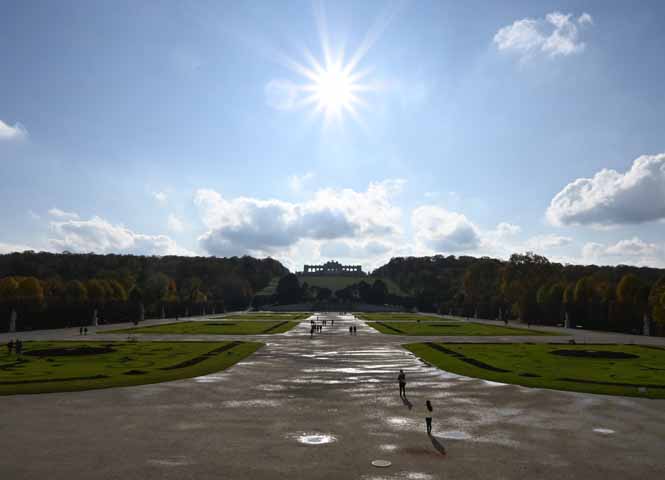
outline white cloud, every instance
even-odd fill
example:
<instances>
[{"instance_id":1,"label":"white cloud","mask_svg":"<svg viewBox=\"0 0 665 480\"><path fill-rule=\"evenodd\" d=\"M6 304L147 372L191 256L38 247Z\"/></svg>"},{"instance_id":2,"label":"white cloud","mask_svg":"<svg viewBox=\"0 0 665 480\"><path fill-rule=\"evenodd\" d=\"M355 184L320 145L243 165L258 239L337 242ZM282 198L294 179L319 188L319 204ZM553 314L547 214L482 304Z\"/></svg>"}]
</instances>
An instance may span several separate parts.
<instances>
[{"instance_id":1,"label":"white cloud","mask_svg":"<svg viewBox=\"0 0 665 480\"><path fill-rule=\"evenodd\" d=\"M501 237L513 236L518 234L521 230L520 226L512 224L506 222L502 222L497 225L496 230L497 235Z\"/></svg>"},{"instance_id":2,"label":"white cloud","mask_svg":"<svg viewBox=\"0 0 665 480\"><path fill-rule=\"evenodd\" d=\"M582 13L578 18L577 21L580 25L593 25L594 23L593 19L590 14L586 13Z\"/></svg>"},{"instance_id":3,"label":"white cloud","mask_svg":"<svg viewBox=\"0 0 665 480\"><path fill-rule=\"evenodd\" d=\"M88 220L70 219L62 221L52 221L50 225L54 238L49 239L50 244L57 250L65 250L80 253L92 252L99 253L125 253L151 255L192 255L194 253L180 247L170 237L163 235L148 235L137 233L121 225L114 225L100 217L96 216Z\"/></svg>"},{"instance_id":4,"label":"white cloud","mask_svg":"<svg viewBox=\"0 0 665 480\"><path fill-rule=\"evenodd\" d=\"M172 231L177 232L181 232L185 229L185 225L183 221L177 216L174 214L169 214L167 222L168 224L168 228Z\"/></svg>"},{"instance_id":5,"label":"white cloud","mask_svg":"<svg viewBox=\"0 0 665 480\"><path fill-rule=\"evenodd\" d=\"M621 240L614 244L606 245L601 243L591 242L586 243L582 249L582 258L584 262L589 263L612 264L612 265L621 264L644 266L660 267L665 266L665 245L645 242L637 237L629 239Z\"/></svg>"},{"instance_id":6,"label":"white cloud","mask_svg":"<svg viewBox=\"0 0 665 480\"><path fill-rule=\"evenodd\" d=\"M540 235L537 235L530 238L525 242L525 246L526 250L538 252L549 250L562 247L569 245L573 242L573 239L569 237L552 234L544 234Z\"/></svg>"},{"instance_id":7,"label":"white cloud","mask_svg":"<svg viewBox=\"0 0 665 480\"><path fill-rule=\"evenodd\" d=\"M23 252L29 250L37 251L38 249L24 245L16 244L12 244L4 243L0 242L0 254L6 254L16 252Z\"/></svg>"},{"instance_id":8,"label":"white cloud","mask_svg":"<svg viewBox=\"0 0 665 480\"><path fill-rule=\"evenodd\" d=\"M78 219L79 217L78 213L64 211L55 207L48 210L49 215L50 215L57 218L64 219Z\"/></svg>"},{"instance_id":9,"label":"white cloud","mask_svg":"<svg viewBox=\"0 0 665 480\"><path fill-rule=\"evenodd\" d=\"M291 190L295 192L301 192L307 182L311 180L315 176L313 172L308 172L302 175L293 175L289 176L288 180L288 184Z\"/></svg>"},{"instance_id":10,"label":"white cloud","mask_svg":"<svg viewBox=\"0 0 665 480\"><path fill-rule=\"evenodd\" d=\"M411 220L416 244L419 249L449 253L478 249L481 243L479 229L462 214L449 211L441 207L429 205L424 205L416 208L412 213Z\"/></svg>"},{"instance_id":11,"label":"white cloud","mask_svg":"<svg viewBox=\"0 0 665 480\"><path fill-rule=\"evenodd\" d=\"M12 126L0 120L0 141L18 141L26 139L28 135L27 131L19 122Z\"/></svg>"},{"instance_id":12,"label":"white cloud","mask_svg":"<svg viewBox=\"0 0 665 480\"><path fill-rule=\"evenodd\" d=\"M494 44L501 51L518 53L524 59L532 57L540 53L547 54L552 57L569 55L582 52L586 45L579 39L581 26L593 25L593 21L589 13L584 13L575 20L572 14L565 14L558 12L553 12L546 15L544 19L534 19L524 18L498 30L493 39Z\"/></svg>"},{"instance_id":13,"label":"white cloud","mask_svg":"<svg viewBox=\"0 0 665 480\"><path fill-rule=\"evenodd\" d=\"M665 152L657 155L645 155L637 158L626 173L620 173L614 170L604 169L597 173L591 178L580 178L570 183L553 198L545 214L552 225L581 225L610 226L626 224L633 224L665 219Z\"/></svg>"},{"instance_id":14,"label":"white cloud","mask_svg":"<svg viewBox=\"0 0 665 480\"><path fill-rule=\"evenodd\" d=\"M41 218L41 216L32 210L28 210L28 213L31 219L36 220L42 219Z\"/></svg>"},{"instance_id":15,"label":"white cloud","mask_svg":"<svg viewBox=\"0 0 665 480\"><path fill-rule=\"evenodd\" d=\"M163 205L167 203L168 199L168 197L166 193L162 191L158 191L160 192L153 192L152 194L155 199L156 200L161 204Z\"/></svg>"},{"instance_id":16,"label":"white cloud","mask_svg":"<svg viewBox=\"0 0 665 480\"><path fill-rule=\"evenodd\" d=\"M401 190L403 180L387 180L382 182L371 183L366 191L360 193L350 189L324 189L317 191L310 200L299 203L291 203L274 199L264 200L246 197L227 199L214 190L201 189L196 192L195 202L209 231L199 239L205 250L216 255L236 255L247 253L258 255L273 254L295 245L299 240L365 239L387 237L400 234L401 210L392 203L392 197Z\"/></svg>"}]
</instances>

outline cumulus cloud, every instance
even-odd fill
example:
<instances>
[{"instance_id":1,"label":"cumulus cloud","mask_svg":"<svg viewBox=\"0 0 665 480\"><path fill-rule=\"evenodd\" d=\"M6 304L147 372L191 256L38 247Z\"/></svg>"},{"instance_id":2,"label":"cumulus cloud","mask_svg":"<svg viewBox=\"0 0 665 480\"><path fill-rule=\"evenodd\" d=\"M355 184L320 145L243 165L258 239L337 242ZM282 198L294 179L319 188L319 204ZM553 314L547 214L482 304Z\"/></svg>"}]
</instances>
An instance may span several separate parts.
<instances>
[{"instance_id":1,"label":"cumulus cloud","mask_svg":"<svg viewBox=\"0 0 665 480\"><path fill-rule=\"evenodd\" d=\"M78 219L79 217L78 213L64 211L55 207L48 210L49 215L50 215L57 218L64 219Z\"/></svg>"},{"instance_id":2,"label":"cumulus cloud","mask_svg":"<svg viewBox=\"0 0 665 480\"><path fill-rule=\"evenodd\" d=\"M621 240L614 244L607 245L602 243L590 242L586 243L582 249L582 257L585 262L590 263L613 264L626 264L642 266L661 266L665 265L665 246L660 244L650 243L644 241L636 237L632 237L634 238Z\"/></svg>"},{"instance_id":3,"label":"cumulus cloud","mask_svg":"<svg viewBox=\"0 0 665 480\"><path fill-rule=\"evenodd\" d=\"M495 230L498 236L503 237L512 236L516 235L521 232L521 227L517 225L511 224L506 222L502 222L497 225Z\"/></svg>"},{"instance_id":4,"label":"cumulus cloud","mask_svg":"<svg viewBox=\"0 0 665 480\"><path fill-rule=\"evenodd\" d=\"M573 238L554 234L543 234L530 237L525 243L526 250L529 250L538 252L563 247L569 245L573 242Z\"/></svg>"},{"instance_id":5,"label":"cumulus cloud","mask_svg":"<svg viewBox=\"0 0 665 480\"><path fill-rule=\"evenodd\" d=\"M308 172L302 175L293 175L289 176L288 180L288 184L291 190L298 192L302 191L306 183L310 181L315 176L313 172Z\"/></svg>"},{"instance_id":6,"label":"cumulus cloud","mask_svg":"<svg viewBox=\"0 0 665 480\"><path fill-rule=\"evenodd\" d=\"M0 242L0 254L6 254L16 252L22 252L30 250L38 250L26 245L14 244L4 243Z\"/></svg>"},{"instance_id":7,"label":"cumulus cloud","mask_svg":"<svg viewBox=\"0 0 665 480\"><path fill-rule=\"evenodd\" d=\"M193 253L180 247L170 237L163 235L149 235L137 233L121 225L114 225L100 217L96 216L89 220L71 219L60 221L53 221L49 224L54 237L48 240L54 248L61 251L65 250L80 253L92 252L99 253L124 253L154 255L192 255Z\"/></svg>"},{"instance_id":8,"label":"cumulus cloud","mask_svg":"<svg viewBox=\"0 0 665 480\"><path fill-rule=\"evenodd\" d=\"M371 183L363 193L348 189L324 189L317 191L310 200L299 203L291 203L274 199L264 200L246 197L227 199L212 189L199 189L195 195L195 203L199 209L203 221L209 229L200 239L203 249L214 255L270 254L295 245L300 239L321 240L330 240L346 238L363 238L384 237L400 233L400 209L392 203L392 197L401 190L403 180L387 180L382 182Z\"/></svg>"},{"instance_id":9,"label":"cumulus cloud","mask_svg":"<svg viewBox=\"0 0 665 480\"><path fill-rule=\"evenodd\" d=\"M28 132L19 122L12 126L8 124L1 120L0 121L0 141L19 141L27 138Z\"/></svg>"},{"instance_id":10,"label":"cumulus cloud","mask_svg":"<svg viewBox=\"0 0 665 480\"><path fill-rule=\"evenodd\" d=\"M170 214L168 217L167 222L169 230L176 232L181 232L185 229L185 225L183 221L177 216L174 214Z\"/></svg>"},{"instance_id":11,"label":"cumulus cloud","mask_svg":"<svg viewBox=\"0 0 665 480\"><path fill-rule=\"evenodd\" d=\"M637 158L627 172L622 173L609 169L603 169L591 178L579 178L565 186L552 200L547 210L546 215L550 223L557 226L576 225L612 226L616 225L641 223L665 218L665 152L657 155L645 155Z\"/></svg>"},{"instance_id":12,"label":"cumulus cloud","mask_svg":"<svg viewBox=\"0 0 665 480\"><path fill-rule=\"evenodd\" d=\"M569 55L582 52L585 48L585 43L579 40L581 28L593 24L593 19L588 13L584 13L575 19L572 14L565 14L558 12L553 12L546 15L544 19L534 19L526 18L517 20L510 25L500 28L492 40L499 51L514 52L525 58L529 58L539 54L545 54L552 57Z\"/></svg>"},{"instance_id":13,"label":"cumulus cloud","mask_svg":"<svg viewBox=\"0 0 665 480\"><path fill-rule=\"evenodd\" d=\"M481 243L479 229L462 214L449 211L441 207L429 205L424 205L416 208L412 213L411 218L416 244L421 248L433 251L450 253L473 250L479 247Z\"/></svg>"}]
</instances>

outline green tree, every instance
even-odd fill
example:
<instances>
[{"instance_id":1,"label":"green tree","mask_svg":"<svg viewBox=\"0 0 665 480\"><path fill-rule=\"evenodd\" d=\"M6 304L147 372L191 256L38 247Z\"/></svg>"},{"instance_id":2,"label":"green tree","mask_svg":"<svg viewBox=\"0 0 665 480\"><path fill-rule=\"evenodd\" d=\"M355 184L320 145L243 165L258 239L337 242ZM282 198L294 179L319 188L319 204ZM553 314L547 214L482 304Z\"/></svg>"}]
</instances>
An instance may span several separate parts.
<instances>
[{"instance_id":1,"label":"green tree","mask_svg":"<svg viewBox=\"0 0 665 480\"><path fill-rule=\"evenodd\" d=\"M26 277L19 282L18 288L16 293L18 301L23 305L31 308L41 306L44 301L44 293L41 284L38 279L31 277Z\"/></svg>"},{"instance_id":2,"label":"green tree","mask_svg":"<svg viewBox=\"0 0 665 480\"><path fill-rule=\"evenodd\" d=\"M297 276L294 274L287 274L280 279L276 290L277 301L281 304L289 304L298 303L302 297L302 293Z\"/></svg>"},{"instance_id":3,"label":"green tree","mask_svg":"<svg viewBox=\"0 0 665 480\"><path fill-rule=\"evenodd\" d=\"M18 291L19 285L17 281L12 277L5 277L0 280L0 302L9 305L13 305L18 299Z\"/></svg>"},{"instance_id":4,"label":"green tree","mask_svg":"<svg viewBox=\"0 0 665 480\"><path fill-rule=\"evenodd\" d=\"M71 305L80 305L86 303L88 299L87 289L83 283L77 280L72 280L67 283L65 287L65 302Z\"/></svg>"}]
</instances>

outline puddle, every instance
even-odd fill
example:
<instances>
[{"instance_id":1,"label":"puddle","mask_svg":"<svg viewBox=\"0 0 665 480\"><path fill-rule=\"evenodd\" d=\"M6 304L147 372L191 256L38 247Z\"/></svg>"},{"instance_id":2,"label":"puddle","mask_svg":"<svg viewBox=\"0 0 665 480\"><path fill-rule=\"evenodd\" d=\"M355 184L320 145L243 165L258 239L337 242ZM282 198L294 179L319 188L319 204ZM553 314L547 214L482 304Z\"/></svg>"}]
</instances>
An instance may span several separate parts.
<instances>
[{"instance_id":1,"label":"puddle","mask_svg":"<svg viewBox=\"0 0 665 480\"><path fill-rule=\"evenodd\" d=\"M597 433L608 435L613 434L616 432L614 430L605 428L595 428L592 430L596 433Z\"/></svg>"},{"instance_id":2,"label":"puddle","mask_svg":"<svg viewBox=\"0 0 665 480\"><path fill-rule=\"evenodd\" d=\"M302 434L299 434L295 436L296 441L303 444L310 445L317 445L328 444L336 442L337 438L332 434L310 433L306 433Z\"/></svg>"},{"instance_id":3,"label":"puddle","mask_svg":"<svg viewBox=\"0 0 665 480\"><path fill-rule=\"evenodd\" d=\"M396 450L398 448L397 445L391 444L383 444L379 446L379 450L391 452Z\"/></svg>"},{"instance_id":4,"label":"puddle","mask_svg":"<svg viewBox=\"0 0 665 480\"><path fill-rule=\"evenodd\" d=\"M162 459L150 459L146 462L150 465L164 467L168 467L187 466L193 463L183 456L177 456L179 457L174 457Z\"/></svg>"},{"instance_id":5,"label":"puddle","mask_svg":"<svg viewBox=\"0 0 665 480\"><path fill-rule=\"evenodd\" d=\"M277 400L259 399L253 399L251 400L230 400L221 402L221 406L232 408L249 407L276 407L280 406L283 402Z\"/></svg>"},{"instance_id":6,"label":"puddle","mask_svg":"<svg viewBox=\"0 0 665 480\"><path fill-rule=\"evenodd\" d=\"M444 432L438 432L433 435L436 437L440 437L448 439L459 440L467 440L473 438L468 433L461 431L446 431Z\"/></svg>"}]
</instances>

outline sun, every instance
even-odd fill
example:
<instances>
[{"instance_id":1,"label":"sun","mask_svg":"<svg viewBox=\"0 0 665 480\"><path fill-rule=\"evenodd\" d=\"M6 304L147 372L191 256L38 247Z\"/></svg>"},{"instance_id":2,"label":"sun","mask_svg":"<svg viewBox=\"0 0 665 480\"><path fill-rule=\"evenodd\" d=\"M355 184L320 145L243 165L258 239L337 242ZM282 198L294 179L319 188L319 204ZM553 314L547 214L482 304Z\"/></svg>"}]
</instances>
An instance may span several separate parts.
<instances>
[{"instance_id":1,"label":"sun","mask_svg":"<svg viewBox=\"0 0 665 480\"><path fill-rule=\"evenodd\" d=\"M331 60L331 56L327 53L325 63L321 63L309 56L310 67L299 66L298 70L309 82L299 87L303 93L302 105L312 105L316 113L322 113L327 124L333 121L341 121L346 113L358 120L358 108L365 104L359 93L370 89L369 85L361 82L364 73L354 72L355 62L344 63L341 53L336 61Z\"/></svg>"}]
</instances>

